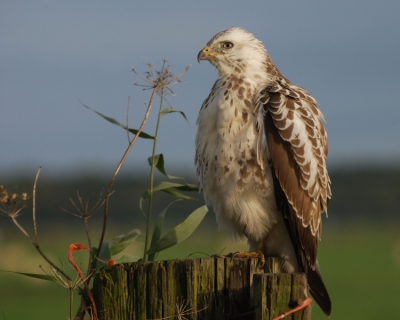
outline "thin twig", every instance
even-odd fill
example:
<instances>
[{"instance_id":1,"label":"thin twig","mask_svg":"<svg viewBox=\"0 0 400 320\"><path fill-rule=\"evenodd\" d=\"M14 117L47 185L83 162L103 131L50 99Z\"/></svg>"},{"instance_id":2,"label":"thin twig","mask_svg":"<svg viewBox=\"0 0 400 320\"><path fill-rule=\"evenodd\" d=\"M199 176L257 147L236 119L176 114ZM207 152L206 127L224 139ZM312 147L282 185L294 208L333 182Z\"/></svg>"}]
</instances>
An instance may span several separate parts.
<instances>
[{"instance_id":1,"label":"thin twig","mask_svg":"<svg viewBox=\"0 0 400 320\"><path fill-rule=\"evenodd\" d=\"M272 320L277 320L282 319L288 316L289 315L306 308L308 306L312 303L312 299L310 298L308 298L303 301L302 301L300 305L290 310L289 311L282 314L277 317L276 317Z\"/></svg>"},{"instance_id":2,"label":"thin twig","mask_svg":"<svg viewBox=\"0 0 400 320\"><path fill-rule=\"evenodd\" d=\"M38 243L38 236L36 218L36 189L37 183L39 176L42 167L39 167L39 168L36 175L33 188L33 209L32 208L33 220L34 230L35 238L35 242Z\"/></svg>"},{"instance_id":3,"label":"thin twig","mask_svg":"<svg viewBox=\"0 0 400 320\"><path fill-rule=\"evenodd\" d=\"M20 225L17 219L20 214L21 214L22 210L26 208L26 204L22 203L28 199L27 193L22 193L20 197L18 194L9 194L1 185L0 188L1 193L0 196L0 213L4 214L9 217L17 228L24 234L39 253L51 267L58 271L68 279L70 278L52 262L42 251L39 245L38 238L37 230L36 211L36 188L41 167L40 167L37 173L34 184L33 189L33 207L32 211L35 236L32 238L30 234Z\"/></svg>"},{"instance_id":4,"label":"thin twig","mask_svg":"<svg viewBox=\"0 0 400 320\"><path fill-rule=\"evenodd\" d=\"M88 247L82 244L76 243L78 244L71 244L68 253L68 261L71 265L77 272L85 287L86 292L92 304L91 307L92 307L93 317L94 320L98 320L97 313L97 308L94 299L93 295L88 285L87 280L91 275L89 276L85 279L85 278L81 270L78 265L74 262L73 257L72 255L74 251L78 250L79 251L85 249L89 251L91 251L92 250Z\"/></svg>"},{"instance_id":5,"label":"thin twig","mask_svg":"<svg viewBox=\"0 0 400 320\"><path fill-rule=\"evenodd\" d=\"M49 273L41 266L39 266L43 271L46 275L51 276L55 283L56 283L65 288L69 290L70 298L70 320L73 320L73 312L74 290L79 289L79 286L87 280L85 279L81 279L81 278L77 272L75 278L71 280L67 280L60 274L54 269L50 267L51 272ZM60 260L61 266L62 264L62 269L65 270L62 261Z\"/></svg>"},{"instance_id":6,"label":"thin twig","mask_svg":"<svg viewBox=\"0 0 400 320\"><path fill-rule=\"evenodd\" d=\"M131 143L129 129L129 119L130 103L130 96L128 96L128 101L126 113L126 129L127 127L126 131L129 145Z\"/></svg>"},{"instance_id":7,"label":"thin twig","mask_svg":"<svg viewBox=\"0 0 400 320\"><path fill-rule=\"evenodd\" d=\"M12 221L29 240L39 253L49 265L55 269L66 278L70 281L70 277L53 263L43 252L40 247L38 243L34 241L28 233L18 222L14 217L12 217Z\"/></svg>"},{"instance_id":8,"label":"thin twig","mask_svg":"<svg viewBox=\"0 0 400 320\"><path fill-rule=\"evenodd\" d=\"M86 235L89 247L92 248L92 243L89 230L88 223L89 219L96 213L105 202L102 198L103 191L101 191L99 195L97 200L93 206L91 206L91 199L84 201L80 194L78 189L76 189L76 193L78 201L77 204L71 197L69 199L73 207L75 208L76 212L70 211L54 203L50 200L48 201L59 209L64 212L71 215L83 220ZM91 274L92 256L93 255L89 255L87 270L87 274Z\"/></svg>"},{"instance_id":9,"label":"thin twig","mask_svg":"<svg viewBox=\"0 0 400 320\"><path fill-rule=\"evenodd\" d=\"M85 230L88 242L89 249L90 248L92 248L90 234L88 226L88 218L84 218L83 220L84 222ZM92 255L93 254L89 254L89 258L87 270L87 274L90 274L91 271Z\"/></svg>"},{"instance_id":10,"label":"thin twig","mask_svg":"<svg viewBox=\"0 0 400 320\"><path fill-rule=\"evenodd\" d=\"M73 290L69 289L70 303L70 319L72 320L73 318L73 297L74 299L73 294Z\"/></svg>"},{"instance_id":11,"label":"thin twig","mask_svg":"<svg viewBox=\"0 0 400 320\"><path fill-rule=\"evenodd\" d=\"M11 217L13 222L28 239L47 263L61 274L66 278L70 280L70 278L64 271L59 268L44 254L39 245L37 234L36 217L36 187L40 171L41 171L41 167L40 167L37 173L34 184L33 191L33 219L35 234L35 240L31 237L27 231L18 223L17 218L16 220L17 215Z\"/></svg>"},{"instance_id":12,"label":"thin twig","mask_svg":"<svg viewBox=\"0 0 400 320\"><path fill-rule=\"evenodd\" d=\"M12 217L12 220L13 222L20 230L30 241L35 247L36 245L35 241L31 238L27 231L19 224L16 218Z\"/></svg>"},{"instance_id":13,"label":"thin twig","mask_svg":"<svg viewBox=\"0 0 400 320\"><path fill-rule=\"evenodd\" d=\"M148 119L153 102L154 98L156 94L159 89L159 83L153 89L148 105L146 112L141 125L138 130L138 131L126 150L120 161L110 182L107 190L106 195L104 206L104 210L103 223L102 231L98 247L95 258L93 259L92 266L92 270L96 268L98 257L103 243L106 230L108 214L108 207L109 199L114 182L119 172L129 153L136 141L143 129ZM89 277L88 282L89 284L90 279Z\"/></svg>"},{"instance_id":14,"label":"thin twig","mask_svg":"<svg viewBox=\"0 0 400 320\"><path fill-rule=\"evenodd\" d=\"M48 200L49 202L62 211L66 213L74 216L78 218L83 219L87 218L88 219L96 213L104 203L105 201L106 200L102 200L102 195L103 191L101 191L97 200L95 204L90 208L90 200L84 202L82 198L79 193L79 192L78 188L76 191L79 202L80 207L76 204L72 198L69 198L70 201L77 213L68 210L54 203L49 199Z\"/></svg>"},{"instance_id":15,"label":"thin twig","mask_svg":"<svg viewBox=\"0 0 400 320\"><path fill-rule=\"evenodd\" d=\"M208 307L208 305L201 309L196 310L196 308L194 307L189 308L189 303L183 299L178 298L176 303L175 303L174 307L171 307L166 304L160 299L160 302L163 302L164 305L169 309L174 311L174 315L155 319L145 319L148 320L164 320L172 318L180 320L185 320L189 319L185 316L188 316L200 313L202 311L206 310Z\"/></svg>"}]
</instances>

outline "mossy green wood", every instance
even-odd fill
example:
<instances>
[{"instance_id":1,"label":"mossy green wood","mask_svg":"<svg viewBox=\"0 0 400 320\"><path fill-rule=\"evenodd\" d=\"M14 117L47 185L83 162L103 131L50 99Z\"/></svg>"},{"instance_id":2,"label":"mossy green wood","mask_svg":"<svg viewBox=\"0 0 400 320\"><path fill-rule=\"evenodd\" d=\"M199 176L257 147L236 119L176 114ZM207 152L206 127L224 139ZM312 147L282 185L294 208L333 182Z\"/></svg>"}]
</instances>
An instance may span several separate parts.
<instances>
[{"instance_id":1,"label":"mossy green wood","mask_svg":"<svg viewBox=\"0 0 400 320\"><path fill-rule=\"evenodd\" d=\"M290 309L293 302L305 298L306 281L304 274L279 274L279 264L274 258L268 258L263 268L259 266L258 259L210 258L206 259L174 260L166 261L142 262L119 265L102 269L95 277L93 290L97 308L100 319L124 320L129 319L239 319L270 319ZM311 319L309 311L297 313L286 319L306 320Z\"/></svg>"},{"instance_id":2,"label":"mossy green wood","mask_svg":"<svg viewBox=\"0 0 400 320\"><path fill-rule=\"evenodd\" d=\"M306 299L306 291L307 283L306 276L300 273L292 274L270 274L255 274L253 279L254 281L253 291L254 295L254 303L255 319L273 319L288 311L288 309L296 306ZM311 319L311 305L303 310L298 311L287 317L284 319L301 320L306 320Z\"/></svg>"}]
</instances>

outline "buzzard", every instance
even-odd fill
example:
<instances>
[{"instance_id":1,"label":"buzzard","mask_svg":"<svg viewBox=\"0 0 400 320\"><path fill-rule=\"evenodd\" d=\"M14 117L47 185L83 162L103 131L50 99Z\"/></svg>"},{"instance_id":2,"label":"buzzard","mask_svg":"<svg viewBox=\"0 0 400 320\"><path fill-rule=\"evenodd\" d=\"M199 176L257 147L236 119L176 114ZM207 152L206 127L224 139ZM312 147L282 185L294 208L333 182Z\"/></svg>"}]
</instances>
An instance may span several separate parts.
<instances>
[{"instance_id":1,"label":"buzzard","mask_svg":"<svg viewBox=\"0 0 400 320\"><path fill-rule=\"evenodd\" d=\"M257 256L278 256L283 272L303 272L307 275L310 292L325 314L329 316L331 312L331 301L321 276L317 258L318 242L321 237L322 228L321 215L327 212L327 205L331 195L330 183L326 163L328 149L326 132L322 121L324 117L317 105L317 101L304 89L293 84L280 73L261 42L243 28L233 27L216 34L198 54L198 61L207 60L218 70L218 77L209 95L202 104L197 120L196 151L195 160L199 182L207 204L213 207L219 226L229 231L233 237L247 237L250 248Z\"/></svg>"}]
</instances>

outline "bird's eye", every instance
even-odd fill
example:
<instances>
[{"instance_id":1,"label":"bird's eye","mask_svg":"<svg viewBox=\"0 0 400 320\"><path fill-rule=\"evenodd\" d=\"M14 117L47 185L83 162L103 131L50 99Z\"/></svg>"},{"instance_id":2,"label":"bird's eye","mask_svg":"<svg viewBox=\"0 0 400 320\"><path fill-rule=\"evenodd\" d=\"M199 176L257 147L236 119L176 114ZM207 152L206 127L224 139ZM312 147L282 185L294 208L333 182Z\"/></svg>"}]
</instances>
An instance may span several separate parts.
<instances>
[{"instance_id":1,"label":"bird's eye","mask_svg":"<svg viewBox=\"0 0 400 320\"><path fill-rule=\"evenodd\" d=\"M234 45L232 42L225 42L222 44L223 48L228 49L232 48Z\"/></svg>"}]
</instances>

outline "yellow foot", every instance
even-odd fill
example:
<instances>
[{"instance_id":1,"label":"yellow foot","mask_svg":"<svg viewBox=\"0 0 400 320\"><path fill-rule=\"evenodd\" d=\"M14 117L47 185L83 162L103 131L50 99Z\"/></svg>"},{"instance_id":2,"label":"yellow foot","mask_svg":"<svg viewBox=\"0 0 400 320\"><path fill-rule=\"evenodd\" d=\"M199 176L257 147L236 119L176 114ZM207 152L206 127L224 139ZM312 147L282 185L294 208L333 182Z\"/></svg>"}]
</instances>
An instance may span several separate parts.
<instances>
[{"instance_id":1,"label":"yellow foot","mask_svg":"<svg viewBox=\"0 0 400 320\"><path fill-rule=\"evenodd\" d=\"M312 301L312 299L310 298L308 298L303 301L304 302L299 303L299 305L291 310L273 319L273 320L277 320L282 319L291 314L298 311L303 309L310 305Z\"/></svg>"},{"instance_id":2,"label":"yellow foot","mask_svg":"<svg viewBox=\"0 0 400 320\"><path fill-rule=\"evenodd\" d=\"M247 252L242 252L242 251L232 254L232 257L235 258L258 258L262 267L265 263L265 258L263 253L259 250L255 251Z\"/></svg>"}]
</instances>

